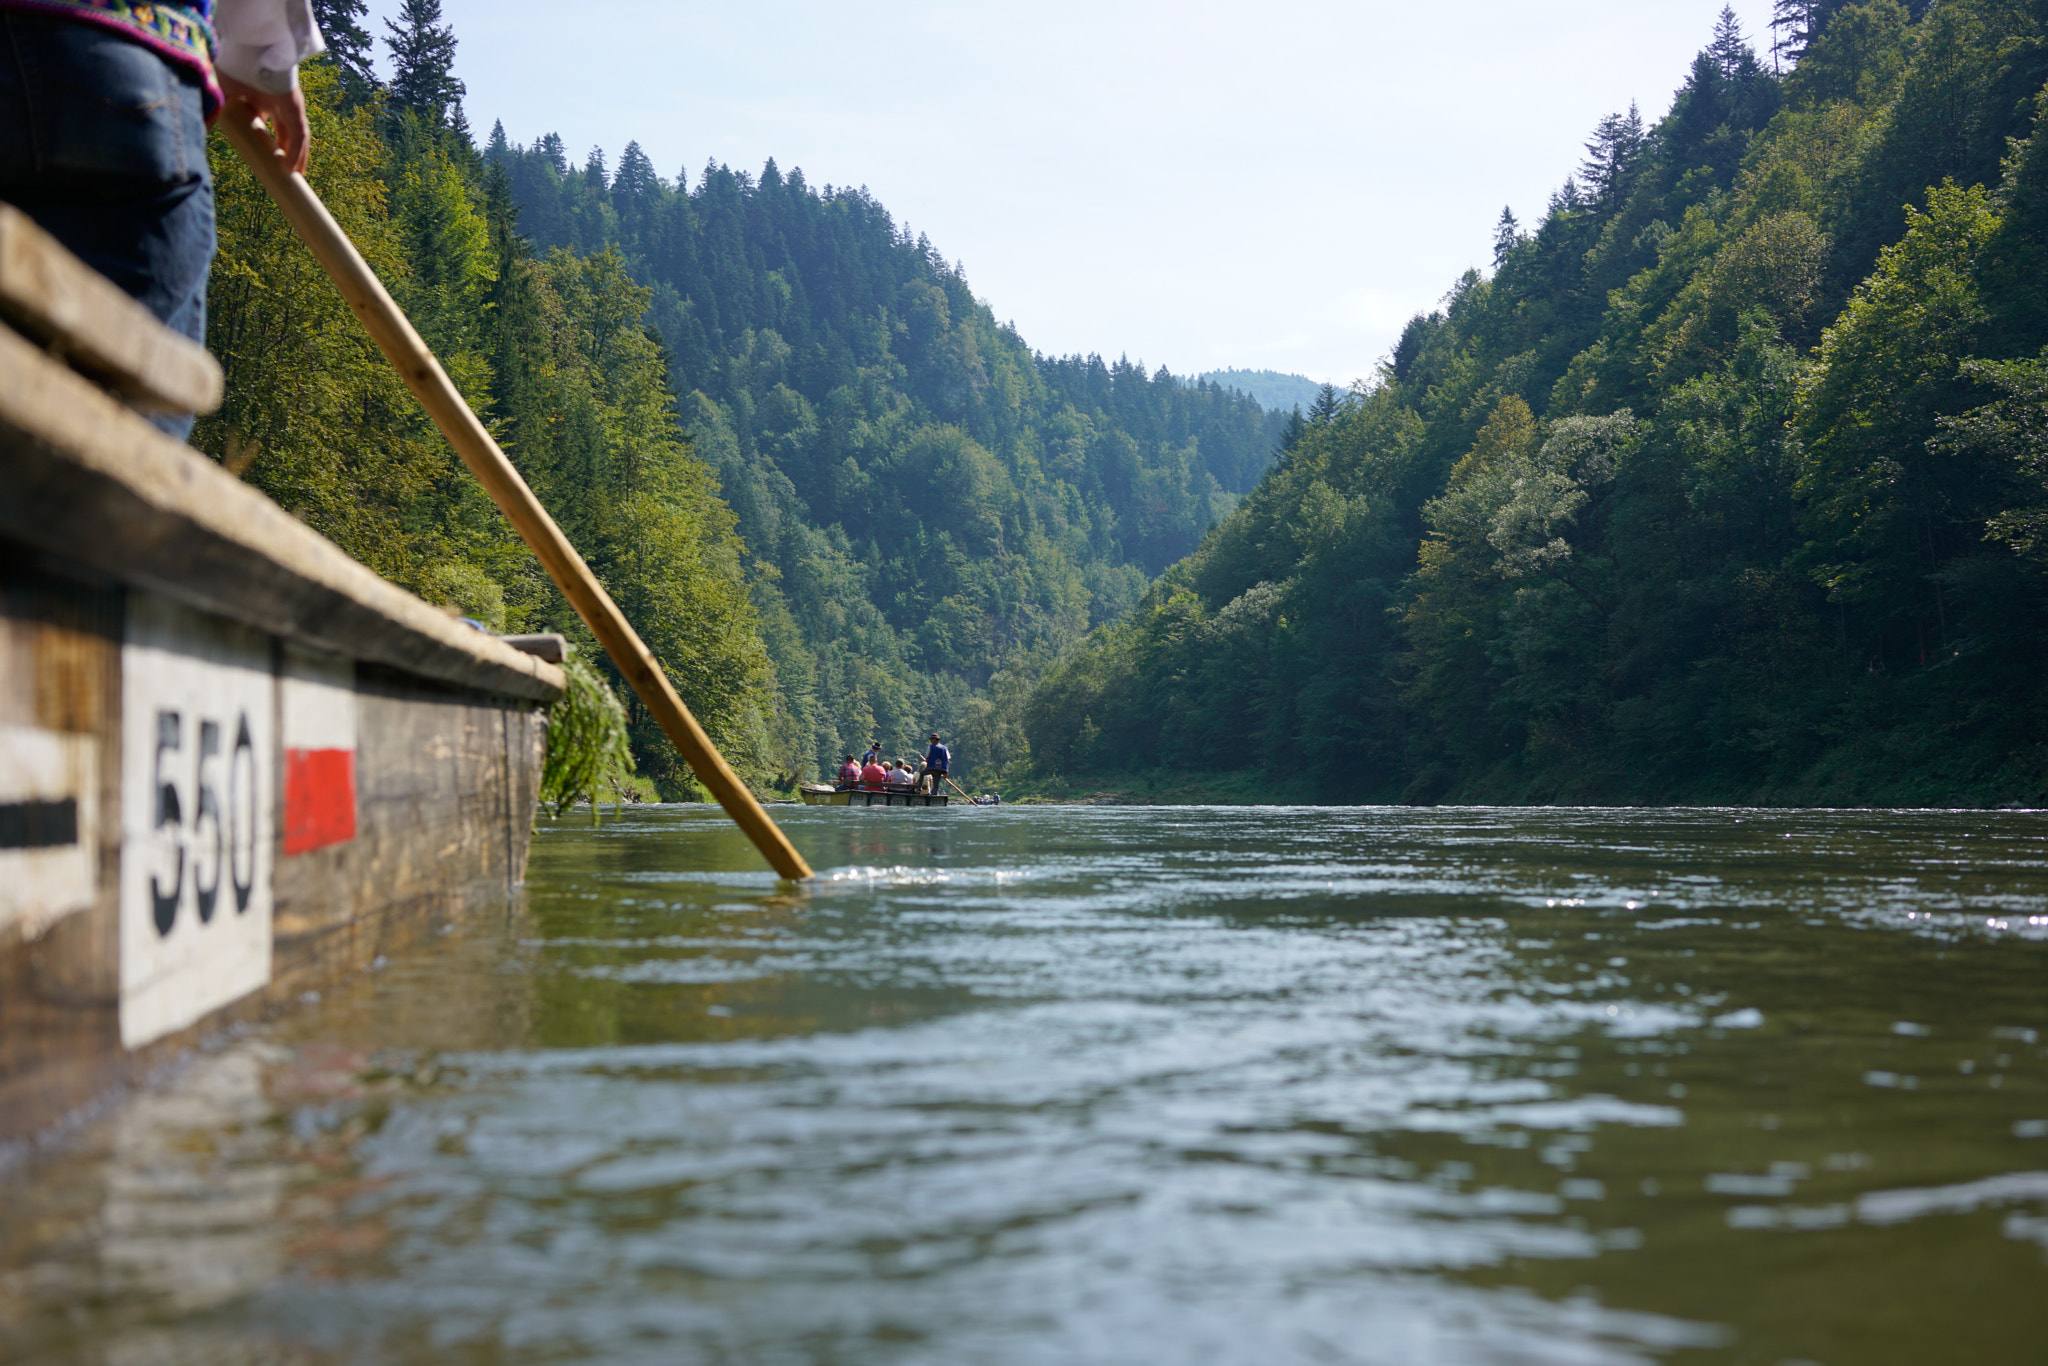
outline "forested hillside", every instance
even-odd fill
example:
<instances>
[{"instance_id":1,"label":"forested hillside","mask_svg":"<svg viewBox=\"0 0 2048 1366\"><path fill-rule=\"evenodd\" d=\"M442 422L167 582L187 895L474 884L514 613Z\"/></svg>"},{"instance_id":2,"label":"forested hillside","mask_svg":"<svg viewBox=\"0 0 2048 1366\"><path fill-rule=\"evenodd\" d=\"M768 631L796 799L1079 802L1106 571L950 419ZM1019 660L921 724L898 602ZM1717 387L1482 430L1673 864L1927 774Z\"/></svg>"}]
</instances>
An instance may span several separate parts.
<instances>
[{"instance_id":1,"label":"forested hillside","mask_svg":"<svg viewBox=\"0 0 2048 1366\"><path fill-rule=\"evenodd\" d=\"M2048 4L2040 0L1938 0L1931 4L1784 0L1780 76L1759 57L1726 10L1663 117L1646 123L1633 107L1599 123L1583 163L1529 228L1502 214L1491 272L1466 274L1340 407L1314 415L1245 504L1151 589L1137 614L1101 630L1033 693L1026 726L1039 769L1073 776L1144 767L1257 771L1332 799L1941 802L2048 799L2048 289Z\"/></svg>"},{"instance_id":2,"label":"forested hillside","mask_svg":"<svg viewBox=\"0 0 2048 1366\"><path fill-rule=\"evenodd\" d=\"M912 237L864 190L813 187L769 161L759 178L715 164L665 181L634 142L611 170L598 150L575 168L553 134L517 147L497 127L483 150L487 164L506 173L522 230L539 250L616 251L628 271L653 292L647 320L666 345L683 424L736 510L781 697L820 764L878 734L906 746L921 728L965 729L961 744L987 770L1023 756L1014 720L1024 685L1089 629L1129 611L1153 576L1189 552L1257 480L1276 446L1281 422L1237 394L1120 360L1036 357L923 237Z\"/></svg>"},{"instance_id":3,"label":"forested hillside","mask_svg":"<svg viewBox=\"0 0 2048 1366\"><path fill-rule=\"evenodd\" d=\"M331 52L303 74L316 137L312 180L738 766L756 783L793 782L875 737L907 754L936 726L984 773L1025 758L1016 719L1028 684L1090 629L1118 618L1257 482L1285 424L1242 395L1121 360L1038 357L971 292L963 275L862 190L815 188L770 162L758 178L717 165L667 182L633 143L610 171L600 151L571 167L556 137L514 147L499 128L479 150L463 118L455 39L435 0L407 0L385 39L395 72L378 82L361 0L315 0ZM383 574L500 629L558 629L589 643L565 604L445 449L245 171L216 144L221 246L211 291L210 344L228 369L228 403L194 441ZM635 752L668 792L689 788L657 730L634 710Z\"/></svg>"},{"instance_id":4,"label":"forested hillside","mask_svg":"<svg viewBox=\"0 0 2048 1366\"><path fill-rule=\"evenodd\" d=\"M1287 412L1297 407L1306 408L1313 403L1321 387L1317 382L1297 374L1230 367L1220 370L1203 372L1198 379L1244 393L1269 410Z\"/></svg>"}]
</instances>

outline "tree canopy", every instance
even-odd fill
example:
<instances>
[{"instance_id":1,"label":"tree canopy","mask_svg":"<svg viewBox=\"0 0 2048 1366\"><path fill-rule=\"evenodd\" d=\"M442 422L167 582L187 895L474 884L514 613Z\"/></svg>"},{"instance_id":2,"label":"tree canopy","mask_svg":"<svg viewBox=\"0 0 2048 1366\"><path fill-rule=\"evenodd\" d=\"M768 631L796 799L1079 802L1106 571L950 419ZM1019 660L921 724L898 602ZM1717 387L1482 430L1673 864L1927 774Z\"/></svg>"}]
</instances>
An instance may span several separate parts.
<instances>
[{"instance_id":1,"label":"tree canopy","mask_svg":"<svg viewBox=\"0 0 2048 1366\"><path fill-rule=\"evenodd\" d=\"M1102 628L1048 674L1026 703L1026 736L1044 772L1084 774L1150 767L1262 771L1297 794L1349 800L1961 802L2048 798L2048 583L2042 558L2048 231L2048 6L2004 0L1780 4L1777 73L1759 59L1725 10L1661 119L1646 127L1633 111L1601 120L1578 167L1530 230L1503 214L1490 275L1465 274L1338 410L1289 432L1286 455L1194 554L1167 570L1129 617Z\"/></svg>"},{"instance_id":2,"label":"tree canopy","mask_svg":"<svg viewBox=\"0 0 2048 1366\"><path fill-rule=\"evenodd\" d=\"M1090 629L1130 611L1155 574L1191 550L1260 478L1285 421L1236 389L1098 356L1042 357L973 294L960 270L862 190L817 188L770 160L757 176L716 164L667 181L634 141L610 165L600 149L573 166L559 136L515 146L499 123L479 150L464 123L454 35L435 0L408 0L387 27L394 74L388 87L372 83L359 0L321 0L337 42L304 76L319 149L313 179L477 410L662 659L686 699L746 776L762 785L807 779L876 737L905 755L938 728L983 772L1026 757L1018 719L1023 688ZM590 644L553 588L451 459L275 212L232 156L216 155L222 247L212 285L212 343L229 371L229 402L195 440L381 573L496 629L559 629ZM628 706L638 768L674 794L691 787L649 718Z\"/></svg>"}]
</instances>

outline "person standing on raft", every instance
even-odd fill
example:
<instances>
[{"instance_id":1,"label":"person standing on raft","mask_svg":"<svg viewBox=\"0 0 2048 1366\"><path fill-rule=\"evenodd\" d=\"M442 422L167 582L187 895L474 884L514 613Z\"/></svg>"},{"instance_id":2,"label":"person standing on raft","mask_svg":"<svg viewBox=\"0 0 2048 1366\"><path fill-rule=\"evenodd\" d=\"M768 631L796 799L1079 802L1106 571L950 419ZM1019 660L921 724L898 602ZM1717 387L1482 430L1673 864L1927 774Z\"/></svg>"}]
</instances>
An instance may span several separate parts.
<instances>
[{"instance_id":1,"label":"person standing on raft","mask_svg":"<svg viewBox=\"0 0 2048 1366\"><path fill-rule=\"evenodd\" d=\"M87 264L146 306L164 325L204 345L207 283L216 246L214 202L205 131L220 116L270 122L290 170L306 170L310 138L296 64L326 50L308 0L187 0L165 4L134 0L0 0L0 198L19 208ZM180 441L190 436L193 414L157 414L153 424Z\"/></svg>"},{"instance_id":2,"label":"person standing on raft","mask_svg":"<svg viewBox=\"0 0 2048 1366\"><path fill-rule=\"evenodd\" d=\"M950 757L948 748L941 742L939 733L933 732L929 735L930 743L920 774L919 790L938 793L949 775Z\"/></svg>"}]
</instances>

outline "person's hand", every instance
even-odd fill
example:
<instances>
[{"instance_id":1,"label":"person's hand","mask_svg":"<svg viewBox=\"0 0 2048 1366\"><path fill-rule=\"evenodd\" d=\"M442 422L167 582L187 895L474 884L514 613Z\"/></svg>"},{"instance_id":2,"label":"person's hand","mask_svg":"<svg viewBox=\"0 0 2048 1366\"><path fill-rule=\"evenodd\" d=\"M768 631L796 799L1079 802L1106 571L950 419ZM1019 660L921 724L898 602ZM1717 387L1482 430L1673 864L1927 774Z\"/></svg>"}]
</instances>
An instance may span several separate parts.
<instances>
[{"instance_id":1,"label":"person's hand","mask_svg":"<svg viewBox=\"0 0 2048 1366\"><path fill-rule=\"evenodd\" d=\"M268 120L288 171L304 174L307 167L310 137L303 92L296 88L284 94L272 93L247 84L223 73L216 73L225 98L221 117L242 119L253 125Z\"/></svg>"}]
</instances>

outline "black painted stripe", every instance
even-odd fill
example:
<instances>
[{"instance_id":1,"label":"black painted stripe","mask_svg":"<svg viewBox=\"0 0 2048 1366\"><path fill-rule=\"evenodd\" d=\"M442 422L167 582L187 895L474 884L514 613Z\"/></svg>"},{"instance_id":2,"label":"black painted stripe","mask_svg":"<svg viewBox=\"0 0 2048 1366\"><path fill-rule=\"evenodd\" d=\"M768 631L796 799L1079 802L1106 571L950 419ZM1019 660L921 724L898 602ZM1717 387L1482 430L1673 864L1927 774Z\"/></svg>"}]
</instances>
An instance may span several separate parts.
<instances>
[{"instance_id":1,"label":"black painted stripe","mask_svg":"<svg viewBox=\"0 0 2048 1366\"><path fill-rule=\"evenodd\" d=\"M79 842L76 798L65 798L60 800L34 800L0 803L0 849L30 849L69 846Z\"/></svg>"}]
</instances>

